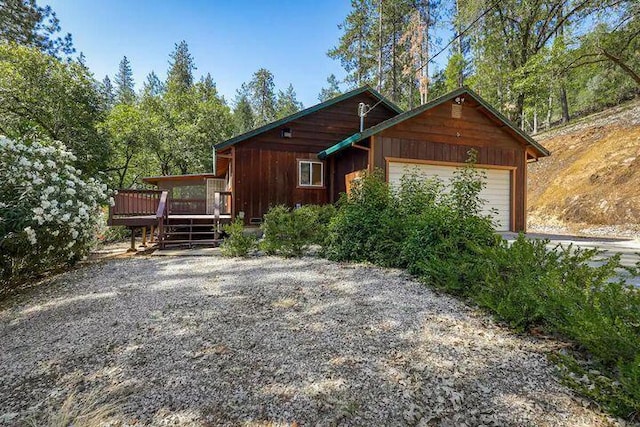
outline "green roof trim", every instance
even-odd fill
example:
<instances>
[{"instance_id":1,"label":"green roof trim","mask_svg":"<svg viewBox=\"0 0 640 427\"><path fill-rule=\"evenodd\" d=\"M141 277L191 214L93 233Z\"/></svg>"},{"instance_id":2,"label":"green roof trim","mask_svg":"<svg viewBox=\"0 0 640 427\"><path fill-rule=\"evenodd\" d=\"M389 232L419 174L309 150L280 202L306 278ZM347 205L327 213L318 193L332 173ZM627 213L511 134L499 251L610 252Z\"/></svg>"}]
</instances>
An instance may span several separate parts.
<instances>
[{"instance_id":1,"label":"green roof trim","mask_svg":"<svg viewBox=\"0 0 640 427\"><path fill-rule=\"evenodd\" d=\"M329 156L344 149L349 147L363 139L361 136L362 134L359 132L347 138L339 143L328 148L319 153L318 156L320 159L324 159Z\"/></svg>"},{"instance_id":2,"label":"green roof trim","mask_svg":"<svg viewBox=\"0 0 640 427\"><path fill-rule=\"evenodd\" d=\"M488 103L477 94L467 87L462 87L433 100L414 109L400 114L352 136L318 153L318 158L323 159L354 144L375 134L422 113L456 97L463 94L468 94L481 105L493 114L502 122L525 140L530 145L534 147L545 156L550 155L550 152Z\"/></svg>"},{"instance_id":3,"label":"green roof trim","mask_svg":"<svg viewBox=\"0 0 640 427\"><path fill-rule=\"evenodd\" d=\"M315 105L273 122L267 124L247 132L215 145L215 150L220 150L231 146L255 136L279 127L285 124L318 111L365 92L369 92L383 104L392 110L399 114L404 111L386 98L374 89L369 86L364 86L345 93L336 97Z\"/></svg>"}]
</instances>

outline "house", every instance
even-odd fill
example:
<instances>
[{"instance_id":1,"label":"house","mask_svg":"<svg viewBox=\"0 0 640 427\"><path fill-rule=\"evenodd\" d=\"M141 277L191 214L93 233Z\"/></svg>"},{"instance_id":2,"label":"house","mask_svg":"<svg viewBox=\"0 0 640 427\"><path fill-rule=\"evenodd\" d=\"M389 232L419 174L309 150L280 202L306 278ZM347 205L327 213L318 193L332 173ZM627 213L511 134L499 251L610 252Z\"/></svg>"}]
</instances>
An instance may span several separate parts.
<instances>
[{"instance_id":1,"label":"house","mask_svg":"<svg viewBox=\"0 0 640 427\"><path fill-rule=\"evenodd\" d=\"M482 194L489 207L496 209L500 229L518 231L526 230L526 162L549 155L548 151L493 108L478 95L466 88L459 89L412 110L404 113L372 89L364 87L216 145L218 174L228 176L234 202L232 215L244 217L247 224L259 223L270 206L277 204L293 206L311 203L334 203L345 189L351 174L361 170L381 168L390 183L398 182L407 167L417 167L420 173L429 176L437 175L446 180L456 168L464 164L472 147L478 152L478 167L485 171L488 185ZM360 101L374 107L366 116L363 131L359 129L358 105Z\"/></svg>"},{"instance_id":2,"label":"house","mask_svg":"<svg viewBox=\"0 0 640 427\"><path fill-rule=\"evenodd\" d=\"M522 231L526 229L526 197L527 163L550 154L547 150L511 122L470 89L461 88L405 113L370 87L362 87L216 145L213 173L207 174L144 178L146 182L153 184L166 193L164 233L180 232L193 239L194 225L210 225L236 217L243 218L246 224L259 224L270 207L279 204L291 206L332 203L338 200L340 193L345 192L352 179L364 170L381 169L387 181L394 185L409 167L426 176L438 176L446 181L458 167L465 164L470 148L478 152L477 166L486 173L487 185L481 196L495 212L499 230ZM127 217L125 213L114 215L114 219Z\"/></svg>"}]
</instances>

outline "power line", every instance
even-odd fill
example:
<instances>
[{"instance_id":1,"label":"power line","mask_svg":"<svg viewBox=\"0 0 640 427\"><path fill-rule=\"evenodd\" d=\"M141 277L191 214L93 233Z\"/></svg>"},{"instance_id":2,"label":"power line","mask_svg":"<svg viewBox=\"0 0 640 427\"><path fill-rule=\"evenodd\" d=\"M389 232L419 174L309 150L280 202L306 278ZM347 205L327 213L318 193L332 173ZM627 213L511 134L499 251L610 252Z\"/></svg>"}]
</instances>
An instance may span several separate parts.
<instances>
[{"instance_id":1,"label":"power line","mask_svg":"<svg viewBox=\"0 0 640 427\"><path fill-rule=\"evenodd\" d=\"M415 72L418 72L434 59L442 53L452 45L454 41L460 38L465 34L479 21L485 16L500 3L501 0L497 0L493 5L488 8L481 14L470 24L462 31L449 41L442 49L432 56L425 61L425 63L416 69Z\"/></svg>"}]
</instances>

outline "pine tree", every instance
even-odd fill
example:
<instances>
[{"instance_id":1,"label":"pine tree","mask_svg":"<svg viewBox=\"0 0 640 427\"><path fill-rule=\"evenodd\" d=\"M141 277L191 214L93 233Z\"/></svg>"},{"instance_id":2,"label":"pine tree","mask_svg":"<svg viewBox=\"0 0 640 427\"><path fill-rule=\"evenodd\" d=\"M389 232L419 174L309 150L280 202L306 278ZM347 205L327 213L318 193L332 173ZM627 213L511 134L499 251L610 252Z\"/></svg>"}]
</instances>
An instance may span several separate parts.
<instances>
[{"instance_id":1,"label":"pine tree","mask_svg":"<svg viewBox=\"0 0 640 427\"><path fill-rule=\"evenodd\" d=\"M0 41L14 42L18 44L36 48L55 57L70 56L76 51L73 47L71 34L60 35L61 28L58 18L50 6L39 7L35 0L1 0L0 5Z\"/></svg>"},{"instance_id":2,"label":"pine tree","mask_svg":"<svg viewBox=\"0 0 640 427\"><path fill-rule=\"evenodd\" d=\"M246 84L242 84L241 88L237 91L234 110L233 111L234 130L236 135L244 133L251 130L255 127L255 119L250 101L249 100L249 90Z\"/></svg>"},{"instance_id":3,"label":"pine tree","mask_svg":"<svg viewBox=\"0 0 640 427\"><path fill-rule=\"evenodd\" d=\"M339 82L335 75L331 74L327 79L328 86L326 88L322 88L318 96L318 101L323 102L338 96L342 93L339 86Z\"/></svg>"},{"instance_id":4,"label":"pine tree","mask_svg":"<svg viewBox=\"0 0 640 427\"><path fill-rule=\"evenodd\" d=\"M101 91L105 101L107 108L111 108L115 102L114 90L109 76L105 76L102 83L101 87Z\"/></svg>"},{"instance_id":5,"label":"pine tree","mask_svg":"<svg viewBox=\"0 0 640 427\"><path fill-rule=\"evenodd\" d=\"M276 100L274 80L273 74L267 69L262 68L254 73L252 80L249 83L248 87L250 95L250 101L252 105L255 119L255 125L260 126L275 120L276 114Z\"/></svg>"},{"instance_id":6,"label":"pine tree","mask_svg":"<svg viewBox=\"0 0 640 427\"><path fill-rule=\"evenodd\" d=\"M279 91L276 104L277 118L285 117L295 113L299 111L303 108L303 104L297 100L297 96L295 91L291 83L285 91Z\"/></svg>"},{"instance_id":7,"label":"pine tree","mask_svg":"<svg viewBox=\"0 0 640 427\"><path fill-rule=\"evenodd\" d=\"M119 65L119 70L115 77L116 89L115 87L116 102L123 104L133 104L136 98L134 88L133 74L130 63L127 57L124 56Z\"/></svg>"},{"instance_id":8,"label":"pine tree","mask_svg":"<svg viewBox=\"0 0 640 427\"><path fill-rule=\"evenodd\" d=\"M192 87L194 79L193 76L193 71L196 70L193 59L189 51L188 44L184 40L175 45L175 49L170 55L169 68L167 80L167 87L169 91L185 92Z\"/></svg>"},{"instance_id":9,"label":"pine tree","mask_svg":"<svg viewBox=\"0 0 640 427\"><path fill-rule=\"evenodd\" d=\"M359 86L373 82L373 68L376 60L372 44L371 35L376 33L373 29L375 24L372 19L376 7L372 4L372 0L351 0L352 10L343 23L338 26L343 32L338 45L327 52L328 56L334 59L338 59L347 73L346 81L354 86Z\"/></svg>"},{"instance_id":10,"label":"pine tree","mask_svg":"<svg viewBox=\"0 0 640 427\"><path fill-rule=\"evenodd\" d=\"M143 96L157 96L163 93L165 88L163 84L153 70L152 72L148 74L145 82L143 85Z\"/></svg>"},{"instance_id":11,"label":"pine tree","mask_svg":"<svg viewBox=\"0 0 640 427\"><path fill-rule=\"evenodd\" d=\"M202 96L205 101L216 99L219 99L217 90L216 85L210 73L206 73L208 74L199 81L200 91Z\"/></svg>"}]
</instances>

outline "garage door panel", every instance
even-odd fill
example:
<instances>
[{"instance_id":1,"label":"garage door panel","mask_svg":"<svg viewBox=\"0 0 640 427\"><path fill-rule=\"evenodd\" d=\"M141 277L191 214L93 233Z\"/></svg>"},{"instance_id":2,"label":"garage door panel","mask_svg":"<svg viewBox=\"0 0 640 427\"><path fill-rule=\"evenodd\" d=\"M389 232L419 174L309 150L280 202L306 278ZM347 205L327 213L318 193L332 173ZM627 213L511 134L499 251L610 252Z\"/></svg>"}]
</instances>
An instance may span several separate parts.
<instances>
[{"instance_id":1,"label":"garage door panel","mask_svg":"<svg viewBox=\"0 0 640 427\"><path fill-rule=\"evenodd\" d=\"M496 223L496 229L500 231L509 230L511 205L511 181L510 170L477 168L484 173L486 178L486 186L480 194L480 198L486 201L483 208L482 213L486 215L491 215ZM454 166L418 164L399 162L389 162L388 177L389 183L393 186L398 186L403 175L414 172L426 179L437 177L443 181L445 185L445 190L455 172L458 168ZM494 208L497 212L493 212Z\"/></svg>"}]
</instances>

